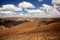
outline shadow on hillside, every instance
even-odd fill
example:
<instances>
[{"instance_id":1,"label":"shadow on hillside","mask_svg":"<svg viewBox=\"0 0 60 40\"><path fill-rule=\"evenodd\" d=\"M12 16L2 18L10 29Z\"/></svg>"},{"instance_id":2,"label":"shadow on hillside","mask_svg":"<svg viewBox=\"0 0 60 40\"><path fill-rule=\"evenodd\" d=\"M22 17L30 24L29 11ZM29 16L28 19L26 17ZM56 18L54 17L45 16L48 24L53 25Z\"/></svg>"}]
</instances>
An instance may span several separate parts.
<instances>
[{"instance_id":1,"label":"shadow on hillside","mask_svg":"<svg viewBox=\"0 0 60 40\"><path fill-rule=\"evenodd\" d=\"M9 28L12 26L14 26L24 23L29 21L26 20L22 21L18 21L10 20L3 20L5 21L0 21L0 26L2 26L2 25Z\"/></svg>"}]
</instances>

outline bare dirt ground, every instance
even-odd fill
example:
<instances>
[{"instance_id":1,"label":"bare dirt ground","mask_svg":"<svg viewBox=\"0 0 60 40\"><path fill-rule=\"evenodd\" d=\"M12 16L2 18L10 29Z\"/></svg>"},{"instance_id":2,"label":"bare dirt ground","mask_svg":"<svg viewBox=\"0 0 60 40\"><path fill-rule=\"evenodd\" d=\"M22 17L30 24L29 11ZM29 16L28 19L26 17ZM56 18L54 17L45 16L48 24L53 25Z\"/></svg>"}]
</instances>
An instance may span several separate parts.
<instances>
[{"instance_id":1,"label":"bare dirt ground","mask_svg":"<svg viewBox=\"0 0 60 40\"><path fill-rule=\"evenodd\" d=\"M56 21L57 21L59 22L55 22L45 26L41 26L40 28L40 24L38 28L38 23L40 22L41 24L42 21L47 22L45 21L49 22L52 21L53 20L54 21L53 19L51 19L45 20L47 19L41 20L42 19L34 20L30 21L30 18L29 21L30 22L26 22L15 26L12 26L12 28L5 28L4 26L0 26L0 40L60 40L60 20L55 20ZM49 20L50 20L51 21L49 21Z\"/></svg>"},{"instance_id":2,"label":"bare dirt ground","mask_svg":"<svg viewBox=\"0 0 60 40\"><path fill-rule=\"evenodd\" d=\"M14 35L10 35L2 36L1 35L0 40L60 40L60 32L50 31L52 32L48 31L50 32L31 32L33 33L29 32L31 33L26 33Z\"/></svg>"}]
</instances>

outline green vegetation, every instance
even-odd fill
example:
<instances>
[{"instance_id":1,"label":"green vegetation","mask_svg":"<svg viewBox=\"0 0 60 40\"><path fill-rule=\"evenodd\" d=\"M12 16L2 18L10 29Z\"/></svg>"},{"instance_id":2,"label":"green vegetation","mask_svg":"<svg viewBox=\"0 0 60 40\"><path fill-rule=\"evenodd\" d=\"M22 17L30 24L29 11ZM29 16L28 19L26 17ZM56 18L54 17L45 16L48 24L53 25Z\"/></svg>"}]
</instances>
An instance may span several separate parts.
<instances>
[{"instance_id":1,"label":"green vegetation","mask_svg":"<svg viewBox=\"0 0 60 40\"><path fill-rule=\"evenodd\" d=\"M43 22L39 22L38 25L38 27L44 26L46 24Z\"/></svg>"}]
</instances>

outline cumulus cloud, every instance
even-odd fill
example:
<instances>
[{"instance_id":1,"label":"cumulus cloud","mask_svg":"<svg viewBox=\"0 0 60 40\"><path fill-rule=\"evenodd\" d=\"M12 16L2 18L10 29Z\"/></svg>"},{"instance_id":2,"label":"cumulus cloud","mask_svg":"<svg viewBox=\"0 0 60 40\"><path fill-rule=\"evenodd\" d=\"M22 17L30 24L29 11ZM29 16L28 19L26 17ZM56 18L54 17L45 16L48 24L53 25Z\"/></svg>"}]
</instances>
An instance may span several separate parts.
<instances>
[{"instance_id":1,"label":"cumulus cloud","mask_svg":"<svg viewBox=\"0 0 60 40\"><path fill-rule=\"evenodd\" d=\"M10 4L5 4L7 5L2 5L2 7L0 7L0 17L10 17L15 15L13 14L17 14L17 11L21 11L23 9L15 6L16 5Z\"/></svg>"},{"instance_id":2,"label":"cumulus cloud","mask_svg":"<svg viewBox=\"0 0 60 40\"><path fill-rule=\"evenodd\" d=\"M43 4L42 6L44 7L41 9L46 10L47 13L52 14L57 14L55 13L59 14L59 11L55 8L52 6L48 6L50 5Z\"/></svg>"},{"instance_id":3,"label":"cumulus cloud","mask_svg":"<svg viewBox=\"0 0 60 40\"><path fill-rule=\"evenodd\" d=\"M27 14L28 12L31 16L29 17L41 18L53 18L60 17L60 13L55 7L47 5L48 4L43 4L41 8L40 6L40 9L31 10L27 10Z\"/></svg>"},{"instance_id":4,"label":"cumulus cloud","mask_svg":"<svg viewBox=\"0 0 60 40\"><path fill-rule=\"evenodd\" d=\"M34 9L36 10L27 10L27 13L32 14L40 14L45 12L39 9Z\"/></svg>"},{"instance_id":5,"label":"cumulus cloud","mask_svg":"<svg viewBox=\"0 0 60 40\"><path fill-rule=\"evenodd\" d=\"M57 8L59 11L60 9L60 0L52 0L52 3L56 9Z\"/></svg>"},{"instance_id":6,"label":"cumulus cloud","mask_svg":"<svg viewBox=\"0 0 60 40\"><path fill-rule=\"evenodd\" d=\"M1 7L0 8L0 17L18 17L24 15L23 13L22 15L23 12L22 9L26 8L24 9L30 8L34 8L36 7L32 4L28 2L22 1L24 2L22 2L18 4L20 5L16 6L12 4L1 5L3 6ZM21 12L21 11L22 11L22 12Z\"/></svg>"},{"instance_id":7,"label":"cumulus cloud","mask_svg":"<svg viewBox=\"0 0 60 40\"><path fill-rule=\"evenodd\" d=\"M52 0L52 3L55 4L60 4L60 0Z\"/></svg>"},{"instance_id":8,"label":"cumulus cloud","mask_svg":"<svg viewBox=\"0 0 60 40\"><path fill-rule=\"evenodd\" d=\"M46 13L50 15L50 17L60 17L60 13L55 7L44 4L42 6L43 11L44 9Z\"/></svg>"},{"instance_id":9,"label":"cumulus cloud","mask_svg":"<svg viewBox=\"0 0 60 40\"><path fill-rule=\"evenodd\" d=\"M7 5L2 5L2 7L0 7L0 11L2 10L5 11L3 10L8 11L18 11L23 9L21 7L19 8L12 4L5 4Z\"/></svg>"},{"instance_id":10,"label":"cumulus cloud","mask_svg":"<svg viewBox=\"0 0 60 40\"><path fill-rule=\"evenodd\" d=\"M35 6L29 2L24 1L22 2L17 6L24 8L35 8Z\"/></svg>"},{"instance_id":11,"label":"cumulus cloud","mask_svg":"<svg viewBox=\"0 0 60 40\"><path fill-rule=\"evenodd\" d=\"M55 6L46 5L48 4L43 4L42 7L41 7L38 9L26 9L29 8L35 8L35 6L29 2L26 2L24 1L20 3L18 4L20 5L16 6L12 4L1 5L3 6L1 7L0 8L0 18L9 17L23 17L36 18L53 18L60 17L60 13L57 8L53 7ZM22 9L24 9L27 13L25 15Z\"/></svg>"}]
</instances>

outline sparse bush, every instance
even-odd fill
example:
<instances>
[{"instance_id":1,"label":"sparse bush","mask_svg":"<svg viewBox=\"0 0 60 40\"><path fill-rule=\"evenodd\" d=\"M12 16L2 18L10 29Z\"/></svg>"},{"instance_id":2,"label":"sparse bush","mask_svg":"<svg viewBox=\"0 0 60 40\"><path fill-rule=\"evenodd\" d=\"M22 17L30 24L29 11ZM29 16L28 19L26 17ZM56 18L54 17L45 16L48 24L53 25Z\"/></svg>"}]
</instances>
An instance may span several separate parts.
<instances>
[{"instance_id":1,"label":"sparse bush","mask_svg":"<svg viewBox=\"0 0 60 40\"><path fill-rule=\"evenodd\" d=\"M46 24L43 22L39 22L38 25L38 27L44 26Z\"/></svg>"}]
</instances>

